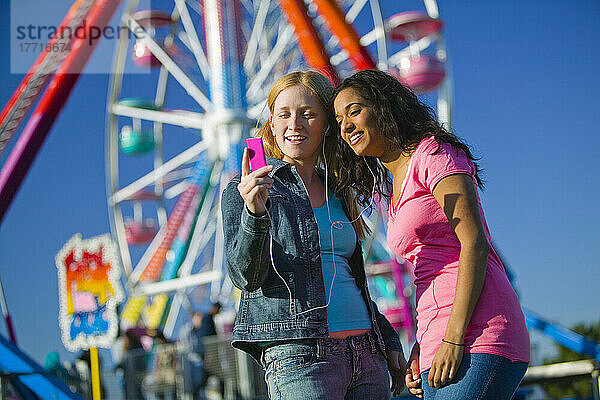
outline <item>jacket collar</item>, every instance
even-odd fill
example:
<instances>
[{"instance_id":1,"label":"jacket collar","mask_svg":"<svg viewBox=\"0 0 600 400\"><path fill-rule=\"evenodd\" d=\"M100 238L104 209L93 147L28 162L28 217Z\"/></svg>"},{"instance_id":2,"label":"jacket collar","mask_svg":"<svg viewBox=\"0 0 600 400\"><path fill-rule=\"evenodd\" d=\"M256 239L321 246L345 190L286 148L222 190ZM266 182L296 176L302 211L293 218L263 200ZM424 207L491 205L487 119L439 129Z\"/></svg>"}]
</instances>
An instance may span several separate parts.
<instances>
[{"instance_id":1,"label":"jacket collar","mask_svg":"<svg viewBox=\"0 0 600 400\"><path fill-rule=\"evenodd\" d=\"M282 160L275 158L268 157L266 160L267 161L267 165L273 165L274 167L272 171L268 174L271 178L277 173L277 171L285 167L289 167L291 165L290 164Z\"/></svg>"},{"instance_id":2,"label":"jacket collar","mask_svg":"<svg viewBox=\"0 0 600 400\"><path fill-rule=\"evenodd\" d=\"M272 165L274 166L273 170L269 173L269 176L272 177L281 169L292 166L288 163L282 160L276 158L266 157L267 165ZM324 171L319 168L316 168L318 177L324 182Z\"/></svg>"}]
</instances>

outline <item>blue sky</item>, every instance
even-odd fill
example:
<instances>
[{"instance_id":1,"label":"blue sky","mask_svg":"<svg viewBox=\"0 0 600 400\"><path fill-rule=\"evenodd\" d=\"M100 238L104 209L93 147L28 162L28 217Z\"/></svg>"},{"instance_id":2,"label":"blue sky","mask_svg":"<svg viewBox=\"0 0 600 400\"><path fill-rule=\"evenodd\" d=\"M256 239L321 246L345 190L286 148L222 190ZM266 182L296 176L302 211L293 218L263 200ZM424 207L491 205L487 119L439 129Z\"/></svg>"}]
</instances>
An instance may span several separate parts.
<instances>
[{"instance_id":1,"label":"blue sky","mask_svg":"<svg viewBox=\"0 0 600 400\"><path fill-rule=\"evenodd\" d=\"M486 189L482 194L485 213L495 242L515 273L522 303L526 307L564 325L596 321L600 318L600 271L595 250L600 245L597 165L600 160L598 145L600 79L597 74L600 57L597 47L600 40L600 2L593 0L572 2L531 0L526 2L508 1L440 1L440 14L445 23L445 36L453 74L454 96L454 131L474 147L484 171ZM82 76L52 130L0 227L0 272L20 345L35 358L42 361L48 351L57 350L68 357L59 339L57 282L54 255L74 233L81 232L84 238L109 232L104 169L105 114L108 74L87 74ZM10 73L11 48L8 0L0 0L0 45L4 52L0 60L0 104L4 105L23 76ZM101 68L111 62L111 43L92 59L91 65ZM68 7L67 1L57 3L54 25L59 23ZM534 335L544 357L551 349L548 342ZM388 8L398 3L389 0L381 2ZM7 334L4 325L0 323L0 333ZM143 76L132 77L143 84Z\"/></svg>"}]
</instances>

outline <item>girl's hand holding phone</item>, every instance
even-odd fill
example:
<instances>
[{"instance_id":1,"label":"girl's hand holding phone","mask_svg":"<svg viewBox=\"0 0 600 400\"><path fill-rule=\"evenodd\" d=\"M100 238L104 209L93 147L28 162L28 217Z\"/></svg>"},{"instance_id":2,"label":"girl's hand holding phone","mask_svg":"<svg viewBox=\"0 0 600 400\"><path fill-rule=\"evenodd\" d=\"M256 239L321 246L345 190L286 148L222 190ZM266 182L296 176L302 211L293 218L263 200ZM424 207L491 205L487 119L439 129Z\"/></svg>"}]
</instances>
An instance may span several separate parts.
<instances>
[{"instance_id":1,"label":"girl's hand holding phone","mask_svg":"<svg viewBox=\"0 0 600 400\"><path fill-rule=\"evenodd\" d=\"M266 212L265 206L268 199L268 190L272 185L274 180L267 175L272 171L273 165L267 165L251 172L250 163L249 151L246 147L242 157L241 176L241 180L237 187L240 194L249 212L257 216L263 216Z\"/></svg>"}]
</instances>

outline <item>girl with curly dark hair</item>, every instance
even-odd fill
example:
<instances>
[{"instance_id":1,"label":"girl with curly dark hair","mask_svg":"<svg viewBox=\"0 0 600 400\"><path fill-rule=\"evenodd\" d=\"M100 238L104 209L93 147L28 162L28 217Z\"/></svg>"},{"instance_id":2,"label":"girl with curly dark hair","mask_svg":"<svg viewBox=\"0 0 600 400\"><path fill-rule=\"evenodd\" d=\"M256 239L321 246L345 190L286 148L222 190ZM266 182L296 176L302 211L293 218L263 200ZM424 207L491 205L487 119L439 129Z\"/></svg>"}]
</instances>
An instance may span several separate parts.
<instances>
[{"instance_id":1,"label":"girl with curly dark hair","mask_svg":"<svg viewBox=\"0 0 600 400\"><path fill-rule=\"evenodd\" d=\"M493 248L477 191L482 185L479 168L468 146L438 123L431 108L421 103L412 91L384 72L368 70L359 72L344 81L334 92L335 115L342 139L382 177L388 170L393 180L378 180L377 190L390 199L387 238L391 251L414 264L417 290L417 337L408 362L405 380L411 393L429 399L477 398L482 399L510 399L524 374L529 360L529 337L518 299L509 282L502 263Z\"/></svg>"}]
</instances>

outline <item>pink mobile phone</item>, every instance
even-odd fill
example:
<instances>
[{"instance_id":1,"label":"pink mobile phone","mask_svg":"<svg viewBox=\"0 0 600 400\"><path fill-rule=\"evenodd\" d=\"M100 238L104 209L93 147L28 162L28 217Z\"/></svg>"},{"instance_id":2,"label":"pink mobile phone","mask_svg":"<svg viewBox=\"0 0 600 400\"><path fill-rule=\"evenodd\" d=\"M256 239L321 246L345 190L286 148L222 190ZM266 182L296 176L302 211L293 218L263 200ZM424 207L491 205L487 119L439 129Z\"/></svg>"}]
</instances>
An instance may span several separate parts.
<instances>
[{"instance_id":1,"label":"pink mobile phone","mask_svg":"<svg viewBox=\"0 0 600 400\"><path fill-rule=\"evenodd\" d=\"M246 139L247 147L249 154L249 159L251 171L254 171L267 165L262 141L262 138L258 137L259 138L250 138Z\"/></svg>"}]
</instances>

